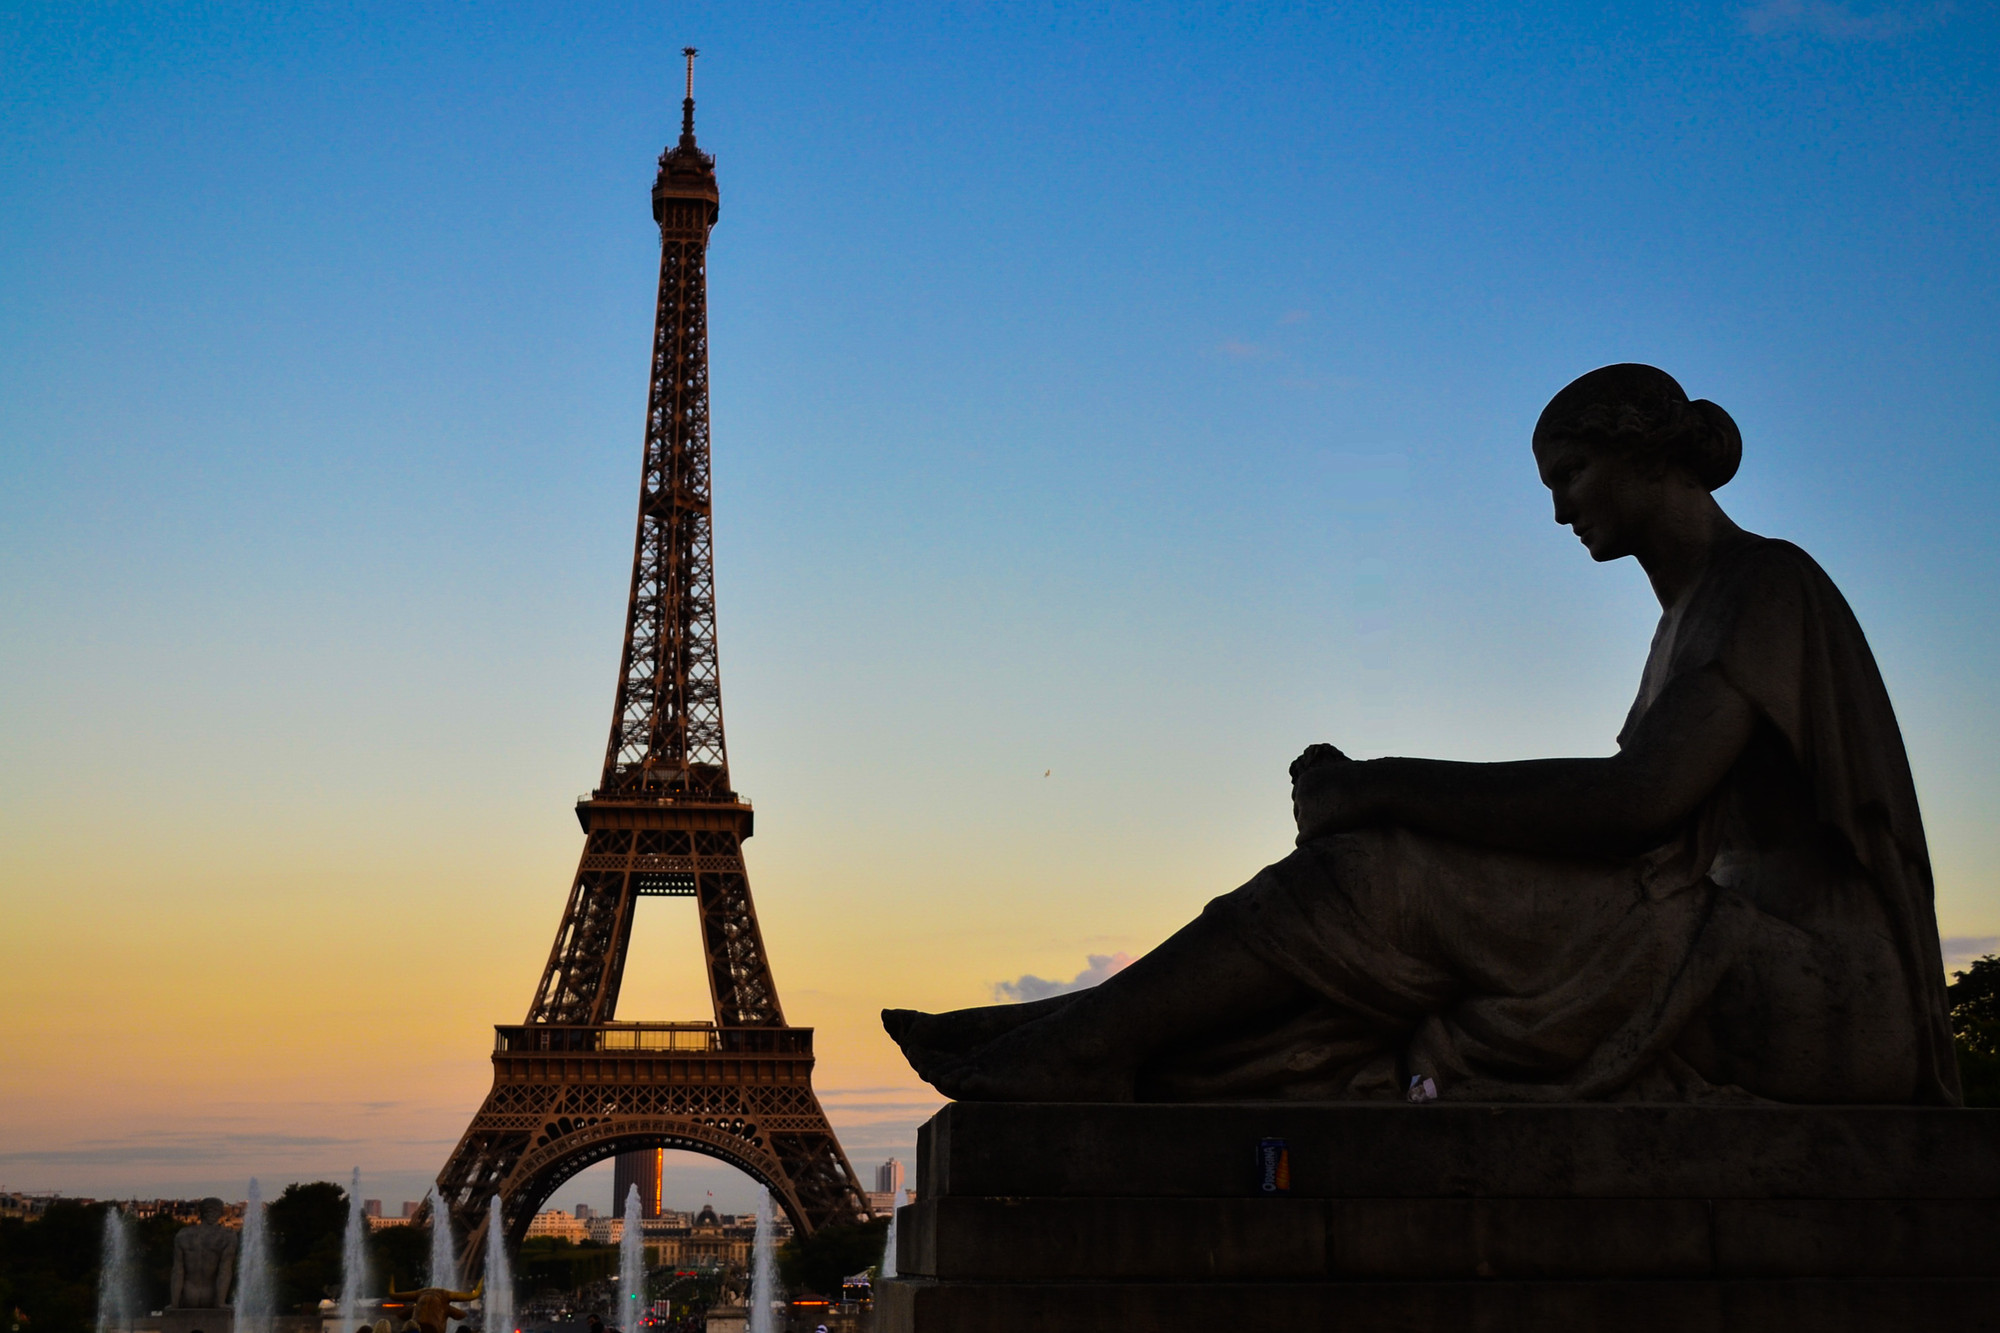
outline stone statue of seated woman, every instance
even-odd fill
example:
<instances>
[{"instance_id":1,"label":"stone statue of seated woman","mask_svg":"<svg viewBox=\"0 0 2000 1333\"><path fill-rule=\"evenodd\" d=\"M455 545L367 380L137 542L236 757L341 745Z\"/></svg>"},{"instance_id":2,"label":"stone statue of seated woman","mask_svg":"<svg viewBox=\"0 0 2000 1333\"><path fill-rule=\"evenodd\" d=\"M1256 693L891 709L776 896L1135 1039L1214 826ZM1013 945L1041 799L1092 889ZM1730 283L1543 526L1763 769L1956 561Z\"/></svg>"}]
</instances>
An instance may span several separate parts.
<instances>
[{"instance_id":1,"label":"stone statue of seated woman","mask_svg":"<svg viewBox=\"0 0 2000 1333\"><path fill-rule=\"evenodd\" d=\"M886 1010L883 1023L923 1078L954 1099L1070 1101L1401 1098L1532 1101L1765 1099L1793 1103L1959 1104L1959 1084L1945 1013L1931 870L1911 775L1891 703L1858 623L1825 572L1800 548L1739 529L1712 497L1737 471L1742 439L1728 414L1649 366L1612 365L1580 377L1550 401L1534 429L1532 454L1555 511L1597 562L1636 558L1664 609L1632 708L1611 757L1468 763L1408 758L1352 761L1330 745L1311 745L1291 767L1298 847L1099 987L1046 1000L933 1014Z\"/></svg>"}]
</instances>

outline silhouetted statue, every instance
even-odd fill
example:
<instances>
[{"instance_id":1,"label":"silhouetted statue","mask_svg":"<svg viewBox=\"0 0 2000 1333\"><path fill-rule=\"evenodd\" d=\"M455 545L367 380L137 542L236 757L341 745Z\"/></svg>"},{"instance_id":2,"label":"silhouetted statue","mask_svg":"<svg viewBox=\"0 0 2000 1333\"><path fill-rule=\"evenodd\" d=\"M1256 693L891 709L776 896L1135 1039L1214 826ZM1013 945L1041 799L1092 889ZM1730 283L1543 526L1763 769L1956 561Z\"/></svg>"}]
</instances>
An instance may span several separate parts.
<instances>
[{"instance_id":1,"label":"silhouetted statue","mask_svg":"<svg viewBox=\"0 0 2000 1333\"><path fill-rule=\"evenodd\" d=\"M1636 557L1664 610L1615 756L1478 764L1392 757L1357 763L1327 744L1309 747L1291 767L1299 847L1098 988L1037 1002L933 1014L885 1010L884 1023L921 1075L959 1099L1072 1101L1439 1097L1464 1100L1771 1100L1801 1103L1959 1103L1925 838L1897 720L1862 631L1834 584L1800 548L1740 530L1712 498L1739 465L1742 439L1729 415L1652 367L1619 364L1585 374L1551 400L1535 428L1532 453L1555 510L1598 562Z\"/></svg>"},{"instance_id":2,"label":"silhouetted statue","mask_svg":"<svg viewBox=\"0 0 2000 1333\"><path fill-rule=\"evenodd\" d=\"M222 1308L228 1303L233 1285L240 1238L238 1232L219 1224L225 1208L222 1200L211 1196L200 1201L198 1224L184 1228L174 1235L169 1306L184 1309Z\"/></svg>"}]
</instances>

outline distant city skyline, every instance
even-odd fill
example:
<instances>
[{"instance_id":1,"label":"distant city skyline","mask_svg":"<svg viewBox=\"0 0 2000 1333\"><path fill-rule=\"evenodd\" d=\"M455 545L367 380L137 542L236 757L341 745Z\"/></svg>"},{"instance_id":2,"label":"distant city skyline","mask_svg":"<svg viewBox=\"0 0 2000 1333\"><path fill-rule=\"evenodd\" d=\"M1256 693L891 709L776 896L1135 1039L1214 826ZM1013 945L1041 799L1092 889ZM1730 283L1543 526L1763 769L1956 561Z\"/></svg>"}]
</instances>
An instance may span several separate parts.
<instances>
[{"instance_id":1,"label":"distant city skyline","mask_svg":"<svg viewBox=\"0 0 2000 1333\"><path fill-rule=\"evenodd\" d=\"M710 260L718 618L733 776L758 809L746 856L787 1019L815 1027L816 1084L856 1171L914 1156L914 1128L938 1104L878 1029L881 1006L955 1007L1094 983L1290 847L1285 766L1305 743L1480 760L1610 750L1658 611L1631 565L1595 566L1551 520L1525 441L1546 397L1591 365L1645 359L1731 410L1746 435L1743 472L1718 498L1745 526L1804 545L1853 602L1895 699L1925 810L1949 966L2000 946L2000 641L2000 300L2000 20L1991 9L1723 0L1683 6L875 6L401 7L20 6L0 54L0 770L1 1189L183 1198L362 1172L368 1197L420 1199L488 1085L493 1024L520 1021L581 845L570 804L600 768L626 590L658 238L647 209L655 157L678 131L682 45L701 47L701 136L723 179ZM690 905L659 899L640 920L623 1005L650 1018L707 1015ZM667 1171L664 1203L748 1211L753 1186L726 1166L692 1159ZM546 1207L611 1206L608 1162L564 1185Z\"/></svg>"}]
</instances>

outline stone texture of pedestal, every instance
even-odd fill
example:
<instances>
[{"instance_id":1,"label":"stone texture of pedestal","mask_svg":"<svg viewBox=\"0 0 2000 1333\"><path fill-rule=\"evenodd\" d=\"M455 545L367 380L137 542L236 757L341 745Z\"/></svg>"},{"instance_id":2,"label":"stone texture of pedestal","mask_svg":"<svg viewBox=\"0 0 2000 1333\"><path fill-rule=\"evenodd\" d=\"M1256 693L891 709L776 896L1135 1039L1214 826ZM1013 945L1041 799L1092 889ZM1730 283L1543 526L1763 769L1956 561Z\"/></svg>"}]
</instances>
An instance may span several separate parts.
<instances>
[{"instance_id":1,"label":"stone texture of pedestal","mask_svg":"<svg viewBox=\"0 0 2000 1333\"><path fill-rule=\"evenodd\" d=\"M899 1212L899 1275L877 1295L877 1333L1182 1329L1505 1330L1785 1330L2000 1329L2000 1112L1887 1107L1481 1106L1451 1104L1015 1105L956 1103L939 1112L920 1132L916 1201ZM1290 1194L1259 1193L1258 1143L1282 1138L1290 1150Z\"/></svg>"},{"instance_id":2,"label":"stone texture of pedestal","mask_svg":"<svg viewBox=\"0 0 2000 1333\"><path fill-rule=\"evenodd\" d=\"M234 1323L233 1312L229 1309L198 1309L168 1308L156 1317L141 1322L141 1327L157 1329L157 1333L233 1333Z\"/></svg>"}]
</instances>

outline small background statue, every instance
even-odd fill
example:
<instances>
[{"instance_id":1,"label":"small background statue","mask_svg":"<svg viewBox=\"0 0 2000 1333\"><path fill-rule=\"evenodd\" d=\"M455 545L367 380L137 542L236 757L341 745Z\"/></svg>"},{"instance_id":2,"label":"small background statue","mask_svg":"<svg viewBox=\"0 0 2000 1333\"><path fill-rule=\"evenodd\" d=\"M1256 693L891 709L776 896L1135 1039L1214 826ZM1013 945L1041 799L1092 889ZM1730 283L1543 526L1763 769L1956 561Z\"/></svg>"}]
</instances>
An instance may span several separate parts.
<instances>
[{"instance_id":1,"label":"small background statue","mask_svg":"<svg viewBox=\"0 0 2000 1333\"><path fill-rule=\"evenodd\" d=\"M174 1238L169 1307L184 1309L216 1309L226 1306L233 1288L240 1234L219 1224L225 1205L220 1198L211 1197L201 1200L199 1224L181 1229Z\"/></svg>"}]
</instances>

